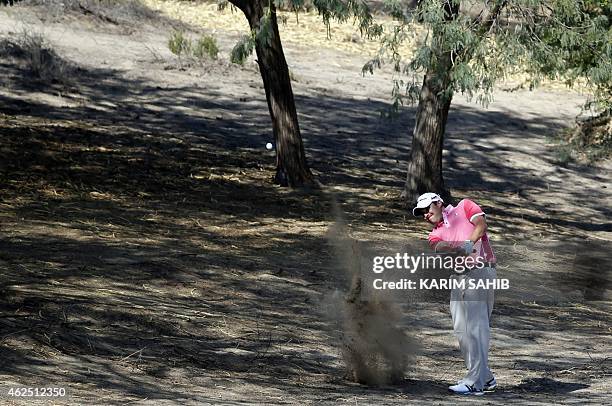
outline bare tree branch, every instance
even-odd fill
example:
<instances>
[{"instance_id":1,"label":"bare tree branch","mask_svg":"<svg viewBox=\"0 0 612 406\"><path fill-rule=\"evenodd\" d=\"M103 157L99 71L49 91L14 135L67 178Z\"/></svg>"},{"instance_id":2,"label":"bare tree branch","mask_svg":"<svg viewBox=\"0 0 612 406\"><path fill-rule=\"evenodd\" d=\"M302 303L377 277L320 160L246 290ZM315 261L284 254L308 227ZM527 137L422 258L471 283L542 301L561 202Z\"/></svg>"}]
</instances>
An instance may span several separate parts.
<instances>
[{"instance_id":1,"label":"bare tree branch","mask_svg":"<svg viewBox=\"0 0 612 406\"><path fill-rule=\"evenodd\" d=\"M481 37L488 33L495 23L507 3L507 0L502 0L504 1L497 2L485 20L480 24L480 28L477 34Z\"/></svg>"}]
</instances>

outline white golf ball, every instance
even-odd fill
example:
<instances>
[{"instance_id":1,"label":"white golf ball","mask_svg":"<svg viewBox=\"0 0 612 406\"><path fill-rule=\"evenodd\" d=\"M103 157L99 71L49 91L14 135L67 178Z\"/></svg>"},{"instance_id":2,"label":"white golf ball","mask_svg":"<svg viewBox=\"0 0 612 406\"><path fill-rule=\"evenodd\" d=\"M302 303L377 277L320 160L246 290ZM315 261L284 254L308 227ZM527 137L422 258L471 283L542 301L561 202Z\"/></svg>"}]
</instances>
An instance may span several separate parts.
<instances>
[{"instance_id":1,"label":"white golf ball","mask_svg":"<svg viewBox=\"0 0 612 406\"><path fill-rule=\"evenodd\" d=\"M266 145L266 149L271 150L272 150L273 146L273 144L269 142Z\"/></svg>"}]
</instances>

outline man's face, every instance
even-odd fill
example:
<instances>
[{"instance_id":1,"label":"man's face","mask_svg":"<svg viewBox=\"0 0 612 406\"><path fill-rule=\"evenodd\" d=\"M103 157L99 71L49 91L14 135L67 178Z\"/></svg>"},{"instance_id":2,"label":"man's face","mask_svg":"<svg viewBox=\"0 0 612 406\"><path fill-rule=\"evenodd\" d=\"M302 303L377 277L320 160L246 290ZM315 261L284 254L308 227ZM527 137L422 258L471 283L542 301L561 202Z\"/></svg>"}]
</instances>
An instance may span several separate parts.
<instances>
[{"instance_id":1,"label":"man's face","mask_svg":"<svg viewBox=\"0 0 612 406\"><path fill-rule=\"evenodd\" d=\"M436 225L443 220L442 211L442 206L441 202L432 202L429 208L424 210L423 216L425 220L434 225Z\"/></svg>"}]
</instances>

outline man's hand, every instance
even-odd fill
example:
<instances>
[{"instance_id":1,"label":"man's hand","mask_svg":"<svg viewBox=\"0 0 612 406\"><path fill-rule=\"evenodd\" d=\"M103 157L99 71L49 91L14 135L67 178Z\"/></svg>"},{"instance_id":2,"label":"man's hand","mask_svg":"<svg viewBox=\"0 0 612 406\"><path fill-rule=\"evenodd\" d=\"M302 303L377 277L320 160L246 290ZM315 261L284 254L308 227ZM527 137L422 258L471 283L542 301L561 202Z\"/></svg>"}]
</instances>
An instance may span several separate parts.
<instances>
[{"instance_id":1,"label":"man's hand","mask_svg":"<svg viewBox=\"0 0 612 406\"><path fill-rule=\"evenodd\" d=\"M452 246L452 244L448 242L443 241L439 241L435 246L435 251L438 252L456 252L457 248Z\"/></svg>"},{"instance_id":2,"label":"man's hand","mask_svg":"<svg viewBox=\"0 0 612 406\"><path fill-rule=\"evenodd\" d=\"M461 249L466 256L468 256L472 254L474 250L474 242L473 242L470 240L466 240L461 247Z\"/></svg>"},{"instance_id":3,"label":"man's hand","mask_svg":"<svg viewBox=\"0 0 612 406\"><path fill-rule=\"evenodd\" d=\"M460 256L461 256L465 255L465 251L463 247L461 246L453 246L455 245L449 242L442 241L435 245L435 252L439 253L443 253L447 255Z\"/></svg>"},{"instance_id":4,"label":"man's hand","mask_svg":"<svg viewBox=\"0 0 612 406\"><path fill-rule=\"evenodd\" d=\"M455 246L449 242L439 242L435 247L435 251L439 253L444 253L454 255L463 256L467 256L471 255L474 251L474 243L470 240L466 240L463 244L459 246Z\"/></svg>"}]
</instances>

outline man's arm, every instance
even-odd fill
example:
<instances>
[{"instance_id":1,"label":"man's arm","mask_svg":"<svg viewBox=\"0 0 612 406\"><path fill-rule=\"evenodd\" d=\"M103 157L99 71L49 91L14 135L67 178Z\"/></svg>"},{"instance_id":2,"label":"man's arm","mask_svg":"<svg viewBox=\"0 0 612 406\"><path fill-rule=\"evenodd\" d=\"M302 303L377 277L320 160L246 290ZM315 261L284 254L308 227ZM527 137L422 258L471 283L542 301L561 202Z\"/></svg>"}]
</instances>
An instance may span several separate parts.
<instances>
[{"instance_id":1,"label":"man's arm","mask_svg":"<svg viewBox=\"0 0 612 406\"><path fill-rule=\"evenodd\" d=\"M460 253L464 255L469 255L473 252L474 244L479 240L480 240L487 230L487 224L484 215L477 215L473 217L472 222L475 226L468 240L460 247L454 247L452 242L439 241L435 244L434 248L436 252L444 251L450 253Z\"/></svg>"},{"instance_id":2,"label":"man's arm","mask_svg":"<svg viewBox=\"0 0 612 406\"><path fill-rule=\"evenodd\" d=\"M480 212L473 215L471 222L475 225L474 229L470 235L469 239L472 243L472 248L475 243L480 240L487 230L487 224L485 218L484 213ZM453 252L458 253L465 252L464 246L456 247L457 242L449 242L443 241L439 238L430 236L429 241L432 248L437 252Z\"/></svg>"},{"instance_id":3,"label":"man's arm","mask_svg":"<svg viewBox=\"0 0 612 406\"><path fill-rule=\"evenodd\" d=\"M469 239L475 244L485 233L487 228L486 220L484 215L480 215L473 218L472 222L475 226L475 227L471 234Z\"/></svg>"}]
</instances>

